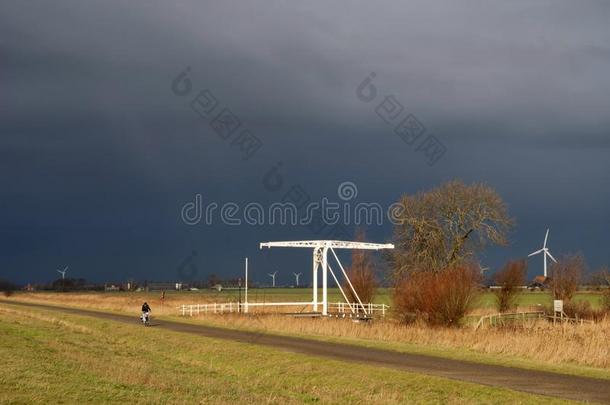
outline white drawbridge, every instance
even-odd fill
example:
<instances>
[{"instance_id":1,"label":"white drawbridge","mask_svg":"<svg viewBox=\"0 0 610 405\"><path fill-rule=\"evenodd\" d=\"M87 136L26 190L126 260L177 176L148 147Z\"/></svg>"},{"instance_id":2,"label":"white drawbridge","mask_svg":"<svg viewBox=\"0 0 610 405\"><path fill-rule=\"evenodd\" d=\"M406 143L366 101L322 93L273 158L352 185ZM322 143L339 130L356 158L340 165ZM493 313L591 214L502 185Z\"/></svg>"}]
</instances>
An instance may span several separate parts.
<instances>
[{"instance_id":1,"label":"white drawbridge","mask_svg":"<svg viewBox=\"0 0 610 405\"><path fill-rule=\"evenodd\" d=\"M322 306L322 315L328 315L328 273L330 272L349 308L352 313L362 312L366 316L370 315L370 306L365 305L361 300L354 288L334 249L358 249L373 250L394 249L394 244L383 244L360 242L328 240L311 240L309 241L290 241L270 242L260 243L260 249L265 247L270 248L276 247L291 248L308 248L313 249L313 281L312 286L313 292L311 304L314 312L318 312L319 305ZM342 273L351 291L358 301L357 303L351 303L341 285L335 273L329 264L328 255L329 250L331 252ZM321 267L322 273L322 299L320 303L318 297L318 271Z\"/></svg>"}]
</instances>

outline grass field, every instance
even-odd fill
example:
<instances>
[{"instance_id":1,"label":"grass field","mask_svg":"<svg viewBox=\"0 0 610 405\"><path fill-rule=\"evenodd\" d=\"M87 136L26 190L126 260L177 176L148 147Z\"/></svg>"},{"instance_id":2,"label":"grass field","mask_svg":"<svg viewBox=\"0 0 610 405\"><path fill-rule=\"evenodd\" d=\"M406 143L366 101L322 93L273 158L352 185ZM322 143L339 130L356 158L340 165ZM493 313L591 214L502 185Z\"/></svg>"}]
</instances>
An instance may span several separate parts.
<instances>
[{"instance_id":1,"label":"grass field","mask_svg":"<svg viewBox=\"0 0 610 405\"><path fill-rule=\"evenodd\" d=\"M249 290L249 300L260 302L297 301L307 302L312 300L312 290L308 288L258 288ZM179 294L191 294L195 300L203 300L211 302L216 302L237 301L239 297L239 291L235 290L224 290L219 292L214 290L199 290L199 291L176 293ZM518 301L518 305L522 306L545 305L550 306L552 303L552 298L549 292L533 291L528 291L520 294ZM601 294L593 291L582 291L575 294L574 301L589 301L593 307L599 307L601 300ZM475 306L479 308L493 308L495 298L493 292L483 292ZM392 290L388 288L380 288L375 296L374 303L391 305L391 298ZM328 288L329 301L334 302L342 302L343 300L340 291L336 288ZM159 294L152 293L151 298L158 298ZM245 292L241 291L242 299ZM319 291L319 297L321 297L321 288ZM176 294L174 291L169 294Z\"/></svg>"},{"instance_id":2,"label":"grass field","mask_svg":"<svg viewBox=\"0 0 610 405\"><path fill-rule=\"evenodd\" d=\"M196 291L166 291L166 301L174 303L178 302L192 304L210 302L238 302L240 292L236 290L228 290L218 291L209 289ZM312 298L312 290L305 288L258 288L249 290L249 302L276 302L287 301L310 302ZM524 307L537 305L552 306L552 298L549 292L527 291L519 295L517 304ZM123 299L127 295L131 297L136 297L141 301L146 300L159 304L161 292L106 292L102 294L111 301L114 296ZM601 293L593 291L582 291L575 294L574 301L589 301L594 308L601 306ZM492 292L487 291L481 294L474 306L479 309L493 309L495 297ZM388 288L380 288L372 302L380 304L392 305L391 298L392 290ZM328 288L329 302L340 302L344 301L338 288ZM85 295L100 296L98 292L84 293L79 292L78 295ZM242 289L241 294L242 301L244 298L244 293ZM39 294L56 294L52 292ZM318 296L321 297L321 289Z\"/></svg>"},{"instance_id":3,"label":"grass field","mask_svg":"<svg viewBox=\"0 0 610 405\"><path fill-rule=\"evenodd\" d=\"M134 314L138 314L141 303L146 299L152 305L155 316L166 317L184 322L206 323L229 328L249 329L271 333L293 335L328 340L339 340L361 345L495 364L502 364L610 379L610 347L607 343L610 332L610 319L596 325L553 325L546 322L531 322L520 328L495 328L476 331L472 327L457 328L433 328L419 324L404 326L391 321L360 324L342 320L296 319L275 315L243 317L226 315L185 318L176 316L177 306L183 303L208 302L219 296L209 292L173 292L167 294L164 307L160 305L158 293L49 293L17 294L11 299L64 305ZM535 292L522 294L521 301L527 305L551 300L548 294ZM285 300L295 300L289 293L295 289L283 289L272 296L276 298L285 293ZM596 294L584 293L582 299L595 299ZM489 296L483 296L479 305L484 305ZM476 311L486 311L484 307Z\"/></svg>"},{"instance_id":4,"label":"grass field","mask_svg":"<svg viewBox=\"0 0 610 405\"><path fill-rule=\"evenodd\" d=\"M551 307L553 299L549 292L533 291L530 291L519 294L517 305L524 307L540 305ZM599 308L601 304L602 294L594 291L582 291L576 293L573 299L575 302L582 301L588 301L593 308ZM479 308L494 308L495 302L495 295L491 292L485 292L480 297L475 306Z\"/></svg>"},{"instance_id":5,"label":"grass field","mask_svg":"<svg viewBox=\"0 0 610 405\"><path fill-rule=\"evenodd\" d=\"M532 395L507 390L363 365L351 364L282 352L267 348L142 327L136 323L129 325L36 309L17 309L0 304L0 354L4 362L0 372L0 402L5 403L210 403L384 403L563 403L558 399Z\"/></svg>"},{"instance_id":6,"label":"grass field","mask_svg":"<svg viewBox=\"0 0 610 405\"><path fill-rule=\"evenodd\" d=\"M250 289L249 296L250 301L270 302L279 301L312 301L312 293L311 289L279 288L274 289L270 288L262 289ZM520 294L517 303L520 306L533 306L537 305L552 306L552 297L549 292L533 291L528 291ZM205 291L189 292L195 297L217 302L226 301L237 301L239 292L234 290L222 291L220 292L203 290ZM594 308L599 307L601 300L601 293L590 291L582 291L575 294L574 301L589 301ZM495 297L492 292L483 292L474 307L485 309L494 307ZM373 303L391 305L392 301L391 296L392 290L388 288L383 288L378 290ZM342 302L343 300L340 291L336 288L329 288L329 301L334 302ZM318 296L321 297L321 289Z\"/></svg>"}]
</instances>

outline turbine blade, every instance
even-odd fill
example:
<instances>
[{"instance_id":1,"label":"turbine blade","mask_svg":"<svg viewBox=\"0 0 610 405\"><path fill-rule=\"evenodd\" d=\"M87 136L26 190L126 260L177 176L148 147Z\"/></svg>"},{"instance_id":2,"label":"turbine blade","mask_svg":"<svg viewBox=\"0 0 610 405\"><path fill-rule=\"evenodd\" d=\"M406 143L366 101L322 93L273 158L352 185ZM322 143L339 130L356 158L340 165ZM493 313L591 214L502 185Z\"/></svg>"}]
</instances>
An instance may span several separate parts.
<instances>
[{"instance_id":1,"label":"turbine blade","mask_svg":"<svg viewBox=\"0 0 610 405\"><path fill-rule=\"evenodd\" d=\"M530 257L538 254L544 251L544 249L540 249L528 255L528 257Z\"/></svg>"},{"instance_id":2,"label":"turbine blade","mask_svg":"<svg viewBox=\"0 0 610 405\"><path fill-rule=\"evenodd\" d=\"M547 229L544 241L543 248L547 247L546 246L549 233L549 229L547 227Z\"/></svg>"},{"instance_id":3,"label":"turbine blade","mask_svg":"<svg viewBox=\"0 0 610 405\"><path fill-rule=\"evenodd\" d=\"M557 259L556 261L555 258L551 255L549 251L547 250L545 253L556 263L557 263Z\"/></svg>"}]
</instances>

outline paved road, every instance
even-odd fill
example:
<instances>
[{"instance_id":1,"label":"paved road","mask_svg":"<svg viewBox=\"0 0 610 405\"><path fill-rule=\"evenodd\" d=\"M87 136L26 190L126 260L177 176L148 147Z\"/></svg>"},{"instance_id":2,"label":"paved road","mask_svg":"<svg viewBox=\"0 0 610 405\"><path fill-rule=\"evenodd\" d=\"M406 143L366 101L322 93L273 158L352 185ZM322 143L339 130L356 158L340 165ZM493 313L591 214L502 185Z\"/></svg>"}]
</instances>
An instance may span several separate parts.
<instances>
[{"instance_id":1,"label":"paved road","mask_svg":"<svg viewBox=\"0 0 610 405\"><path fill-rule=\"evenodd\" d=\"M555 373L483 364L416 354L402 353L379 349L361 347L353 345L318 341L301 338L281 336L213 327L209 326L157 320L155 326L163 329L208 337L266 346L293 352L345 361L363 363L441 377L491 386L506 388L530 393L583 401L610 403L610 380L565 375ZM103 319L133 324L137 321L137 317L73 308L69 308L2 300L3 304L27 306L79 315L92 316Z\"/></svg>"}]
</instances>

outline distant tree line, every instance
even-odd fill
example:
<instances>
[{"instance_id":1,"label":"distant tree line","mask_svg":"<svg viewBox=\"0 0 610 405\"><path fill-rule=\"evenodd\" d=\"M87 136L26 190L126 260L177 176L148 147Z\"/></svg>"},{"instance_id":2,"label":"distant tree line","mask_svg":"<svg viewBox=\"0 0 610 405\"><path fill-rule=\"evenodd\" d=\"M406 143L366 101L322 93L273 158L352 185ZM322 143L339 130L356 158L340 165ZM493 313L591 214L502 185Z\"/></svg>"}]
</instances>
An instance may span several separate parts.
<instances>
[{"instance_id":1,"label":"distant tree line","mask_svg":"<svg viewBox=\"0 0 610 405\"><path fill-rule=\"evenodd\" d=\"M8 297L12 295L14 291L18 289L18 286L8 280L4 279L0 279L0 290L4 296Z\"/></svg>"}]
</instances>

